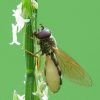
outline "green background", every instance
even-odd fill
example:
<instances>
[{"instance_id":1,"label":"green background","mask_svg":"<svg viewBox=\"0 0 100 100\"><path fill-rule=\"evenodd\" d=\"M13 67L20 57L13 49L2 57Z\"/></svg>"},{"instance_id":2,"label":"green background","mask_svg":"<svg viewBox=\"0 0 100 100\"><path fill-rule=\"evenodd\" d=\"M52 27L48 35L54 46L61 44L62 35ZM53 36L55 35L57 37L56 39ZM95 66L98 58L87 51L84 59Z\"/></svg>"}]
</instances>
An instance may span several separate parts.
<instances>
[{"instance_id":1,"label":"green background","mask_svg":"<svg viewBox=\"0 0 100 100\"><path fill-rule=\"evenodd\" d=\"M63 77L63 84L61 88L58 93L54 94L53 95L50 91L49 94L49 100L100 100L100 0L38 0L39 4L38 15L38 28L40 23L41 23L52 31L54 37L56 38L58 46L61 48L65 51L79 63L89 74L92 78L93 84L91 88L87 88L75 85L69 82L65 79ZM22 95L24 92L24 86L23 82L25 79L24 74L25 76L25 66L24 51L22 51L22 37L22 33L18 33L18 40L21 44L20 46L16 45L15 44L10 46L9 44L12 40L12 31L11 24L15 22L15 20L13 16L12 18L13 11L12 13L12 9L16 9L16 7L20 2L20 0L8 0L10 1L1 0L0 3L0 100L12 100L13 92L16 89L18 93Z\"/></svg>"}]
</instances>

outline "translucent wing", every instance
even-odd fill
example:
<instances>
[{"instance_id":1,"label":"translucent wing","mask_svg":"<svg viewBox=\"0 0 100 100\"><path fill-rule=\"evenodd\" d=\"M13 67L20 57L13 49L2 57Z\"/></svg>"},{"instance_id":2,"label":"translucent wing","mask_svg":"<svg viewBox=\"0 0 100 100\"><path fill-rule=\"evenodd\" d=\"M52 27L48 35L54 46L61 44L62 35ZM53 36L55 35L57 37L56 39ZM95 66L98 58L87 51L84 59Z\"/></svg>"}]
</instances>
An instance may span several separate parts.
<instances>
[{"instance_id":1,"label":"translucent wing","mask_svg":"<svg viewBox=\"0 0 100 100\"><path fill-rule=\"evenodd\" d=\"M80 65L67 54L62 50L59 48L59 49L55 51L56 56L60 66L60 68L64 77L68 79L70 81L79 85L85 86L88 87L92 86L92 81L90 77L84 69L80 67Z\"/></svg>"}]
</instances>

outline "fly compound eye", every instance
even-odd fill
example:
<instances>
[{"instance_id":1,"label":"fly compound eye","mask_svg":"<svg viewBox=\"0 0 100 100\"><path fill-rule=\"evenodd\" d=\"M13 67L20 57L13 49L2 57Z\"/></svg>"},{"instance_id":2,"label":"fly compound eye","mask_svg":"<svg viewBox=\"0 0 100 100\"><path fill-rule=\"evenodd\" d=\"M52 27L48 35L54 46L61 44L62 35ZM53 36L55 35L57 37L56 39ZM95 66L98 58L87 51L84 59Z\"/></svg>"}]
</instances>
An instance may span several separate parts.
<instances>
[{"instance_id":1,"label":"fly compound eye","mask_svg":"<svg viewBox=\"0 0 100 100\"><path fill-rule=\"evenodd\" d=\"M37 30L37 38L42 39L49 38L51 34L51 31L49 29L45 28L44 27L41 23L40 26L41 28Z\"/></svg>"},{"instance_id":2,"label":"fly compound eye","mask_svg":"<svg viewBox=\"0 0 100 100\"><path fill-rule=\"evenodd\" d=\"M41 23L40 26L42 27L33 32L34 35L39 39L45 39L50 37L51 35L51 31L49 29L45 28L44 27Z\"/></svg>"},{"instance_id":3,"label":"fly compound eye","mask_svg":"<svg viewBox=\"0 0 100 100\"><path fill-rule=\"evenodd\" d=\"M42 29L40 29L38 35L36 36L40 39L42 39L49 38L51 34L50 30L46 28Z\"/></svg>"}]
</instances>

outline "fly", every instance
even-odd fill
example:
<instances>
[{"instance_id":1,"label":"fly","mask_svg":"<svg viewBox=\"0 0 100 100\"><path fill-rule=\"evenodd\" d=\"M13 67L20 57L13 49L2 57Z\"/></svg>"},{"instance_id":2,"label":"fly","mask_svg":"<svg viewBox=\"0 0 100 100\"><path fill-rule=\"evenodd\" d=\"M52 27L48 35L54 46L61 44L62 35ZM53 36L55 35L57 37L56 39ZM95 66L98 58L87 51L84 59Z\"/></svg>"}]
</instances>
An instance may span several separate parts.
<instances>
[{"instance_id":1,"label":"fly","mask_svg":"<svg viewBox=\"0 0 100 100\"><path fill-rule=\"evenodd\" d=\"M62 84L62 82L61 75L62 75L68 80L76 84L87 87L91 87L92 85L92 81L90 77L86 71L81 67L80 66L77 62L61 49L57 47L57 44L55 39L52 35L51 31L43 26L44 25L40 24L41 28L33 32L33 33L39 41L38 44L40 45L40 49L37 53L33 54L26 50L25 51L33 55L34 57L38 52L42 52L41 55L42 57L42 55L46 55L45 66L44 71L45 75L45 79L47 84L49 88L53 93L57 92L60 88ZM38 71L40 68L40 66L38 66Z\"/></svg>"}]
</instances>

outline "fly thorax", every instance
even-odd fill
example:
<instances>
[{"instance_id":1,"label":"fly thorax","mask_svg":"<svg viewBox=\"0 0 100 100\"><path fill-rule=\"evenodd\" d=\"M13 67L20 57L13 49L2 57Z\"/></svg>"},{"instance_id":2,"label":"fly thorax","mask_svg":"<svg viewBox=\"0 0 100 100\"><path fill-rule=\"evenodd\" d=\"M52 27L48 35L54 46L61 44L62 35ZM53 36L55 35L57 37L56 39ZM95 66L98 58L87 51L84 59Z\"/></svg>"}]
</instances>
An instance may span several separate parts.
<instances>
[{"instance_id":1,"label":"fly thorax","mask_svg":"<svg viewBox=\"0 0 100 100\"><path fill-rule=\"evenodd\" d=\"M57 44L55 38L51 35L49 39L50 39L50 42L53 47L57 48Z\"/></svg>"},{"instance_id":2,"label":"fly thorax","mask_svg":"<svg viewBox=\"0 0 100 100\"><path fill-rule=\"evenodd\" d=\"M45 40L40 40L40 46L43 54L48 54L50 50L50 48L49 39L43 39Z\"/></svg>"},{"instance_id":3,"label":"fly thorax","mask_svg":"<svg viewBox=\"0 0 100 100\"><path fill-rule=\"evenodd\" d=\"M56 48L57 47L56 42L56 41L53 36L48 37L50 38L42 39L40 41L40 46L42 51L42 55L43 54L49 55L52 51L53 52L51 48L51 46Z\"/></svg>"}]
</instances>

